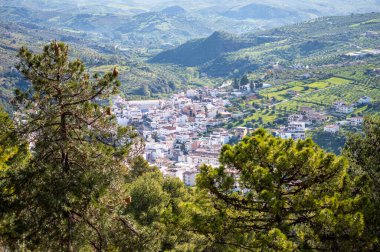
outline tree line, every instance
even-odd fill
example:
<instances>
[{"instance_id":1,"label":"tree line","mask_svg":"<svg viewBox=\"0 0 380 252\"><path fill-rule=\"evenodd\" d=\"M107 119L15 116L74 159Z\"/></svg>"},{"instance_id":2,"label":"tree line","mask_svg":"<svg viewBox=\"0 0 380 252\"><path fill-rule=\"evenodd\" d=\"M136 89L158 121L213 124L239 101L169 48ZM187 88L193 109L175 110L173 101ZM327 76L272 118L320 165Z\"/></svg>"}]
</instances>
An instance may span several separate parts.
<instances>
[{"instance_id":1,"label":"tree line","mask_svg":"<svg viewBox=\"0 0 380 252\"><path fill-rule=\"evenodd\" d=\"M250 91L251 90L253 90L262 88L264 83L262 79L253 80L249 80L247 75L243 75L242 79L234 78L232 85L233 88L238 90L241 89L248 89L245 87L249 84Z\"/></svg>"},{"instance_id":2,"label":"tree line","mask_svg":"<svg viewBox=\"0 0 380 252\"><path fill-rule=\"evenodd\" d=\"M163 176L157 167L150 166L141 156L144 143L133 128L118 126L114 115L104 101L119 91L118 69L102 75L96 74L90 75L81 61L70 59L68 45L54 41L44 47L42 53L35 54L24 47L20 49L18 69L31 84L27 91L16 90L13 104L15 112L11 118L5 111L0 111L0 249L6 251L374 251L379 250L380 220L380 186L380 118L366 117L363 133L350 136L341 156L325 152L311 140L299 141L278 139L261 128L235 145L224 145L220 155L220 166L216 168L206 165L201 166L196 188L187 188L179 179Z\"/></svg>"}]
</instances>

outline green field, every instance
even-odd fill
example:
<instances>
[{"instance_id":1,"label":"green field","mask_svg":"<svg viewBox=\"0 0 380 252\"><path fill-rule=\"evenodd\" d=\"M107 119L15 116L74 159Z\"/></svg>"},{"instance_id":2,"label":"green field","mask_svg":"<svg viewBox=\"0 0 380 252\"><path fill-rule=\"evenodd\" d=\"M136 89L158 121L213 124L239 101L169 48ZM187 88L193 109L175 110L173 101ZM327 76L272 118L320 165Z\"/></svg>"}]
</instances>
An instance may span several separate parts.
<instances>
[{"instance_id":1,"label":"green field","mask_svg":"<svg viewBox=\"0 0 380 252\"><path fill-rule=\"evenodd\" d=\"M245 125L248 123L259 126L275 126L277 122L283 122L289 114L296 112L300 107L305 106L311 107L319 111L327 110L331 107L332 103L338 100L344 101L350 104L355 103L361 96L370 96L373 101L380 101L380 82L379 78L363 78L365 69L364 67L357 72L349 72L342 71L340 77L331 77L326 79L318 80L312 82L308 81L293 81L277 86L265 89L259 91L261 98L246 102L248 108L255 105L260 106L260 109L248 110L244 122L240 121L237 125ZM355 109L353 113L357 115L378 113L377 108L366 106L362 106ZM288 94L291 90L299 92L297 95Z\"/></svg>"}]
</instances>

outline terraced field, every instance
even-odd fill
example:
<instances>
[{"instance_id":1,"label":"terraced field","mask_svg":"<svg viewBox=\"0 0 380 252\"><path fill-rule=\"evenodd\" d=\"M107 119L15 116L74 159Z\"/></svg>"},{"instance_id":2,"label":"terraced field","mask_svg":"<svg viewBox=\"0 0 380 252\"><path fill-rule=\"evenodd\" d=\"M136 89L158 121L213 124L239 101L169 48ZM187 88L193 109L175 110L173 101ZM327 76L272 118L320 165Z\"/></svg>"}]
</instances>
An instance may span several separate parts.
<instances>
[{"instance_id":1,"label":"terraced field","mask_svg":"<svg viewBox=\"0 0 380 252\"><path fill-rule=\"evenodd\" d=\"M340 100L344 101L349 104L356 102L361 96L370 96L375 101L380 101L380 78L368 78L363 81L355 81L350 79L338 77L334 77L323 80L319 80L311 83L307 83L299 81L295 82L291 82L281 86L264 89L259 92L262 98L247 102L247 108L256 104L261 105L262 109L250 110L246 113L246 117L242 123L241 120L238 124L243 125L249 123L269 126L273 125L278 121L285 120L288 114L296 111L303 106L308 106L320 111L325 110L330 108L333 102ZM375 108L367 106L363 106L354 110L354 114L379 113ZM297 91L296 95L292 94L288 91Z\"/></svg>"}]
</instances>

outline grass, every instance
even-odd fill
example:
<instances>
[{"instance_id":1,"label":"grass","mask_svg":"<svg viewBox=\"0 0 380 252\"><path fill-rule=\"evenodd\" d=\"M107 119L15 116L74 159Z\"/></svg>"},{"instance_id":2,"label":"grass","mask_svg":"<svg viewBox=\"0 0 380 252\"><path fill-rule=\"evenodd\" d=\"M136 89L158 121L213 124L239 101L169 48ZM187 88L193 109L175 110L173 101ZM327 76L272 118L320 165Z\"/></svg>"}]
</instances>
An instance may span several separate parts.
<instances>
[{"instance_id":1,"label":"grass","mask_svg":"<svg viewBox=\"0 0 380 252\"><path fill-rule=\"evenodd\" d=\"M258 111L250 116L245 118L244 121L245 123L250 122L252 122L253 119L256 122L253 122L255 125L261 116L263 123L273 122L279 115L278 112L272 109L268 109L268 113L264 113L266 112L266 109ZM270 113L273 111L275 111L274 115Z\"/></svg>"},{"instance_id":2,"label":"grass","mask_svg":"<svg viewBox=\"0 0 380 252\"><path fill-rule=\"evenodd\" d=\"M351 80L344 79L344 78L333 77L331 78L326 80L326 82L333 84L347 84L351 82Z\"/></svg>"},{"instance_id":3,"label":"grass","mask_svg":"<svg viewBox=\"0 0 380 252\"><path fill-rule=\"evenodd\" d=\"M316 89L322 89L327 87L331 85L327 82L321 81L317 81L319 82L315 82L310 84L306 84L305 86Z\"/></svg>"}]
</instances>

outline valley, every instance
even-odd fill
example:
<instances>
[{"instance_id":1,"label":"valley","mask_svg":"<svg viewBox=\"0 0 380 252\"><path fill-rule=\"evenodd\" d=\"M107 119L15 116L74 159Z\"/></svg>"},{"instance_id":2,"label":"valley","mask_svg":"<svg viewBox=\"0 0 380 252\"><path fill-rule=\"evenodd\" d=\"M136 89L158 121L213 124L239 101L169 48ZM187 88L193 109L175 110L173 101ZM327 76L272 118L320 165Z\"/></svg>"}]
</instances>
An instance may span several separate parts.
<instances>
[{"instance_id":1,"label":"valley","mask_svg":"<svg viewBox=\"0 0 380 252\"><path fill-rule=\"evenodd\" d=\"M63 251L67 252L134 251L219 251L223 252L380 251L380 33L380 0L106 0L0 0L0 251Z\"/></svg>"}]
</instances>

